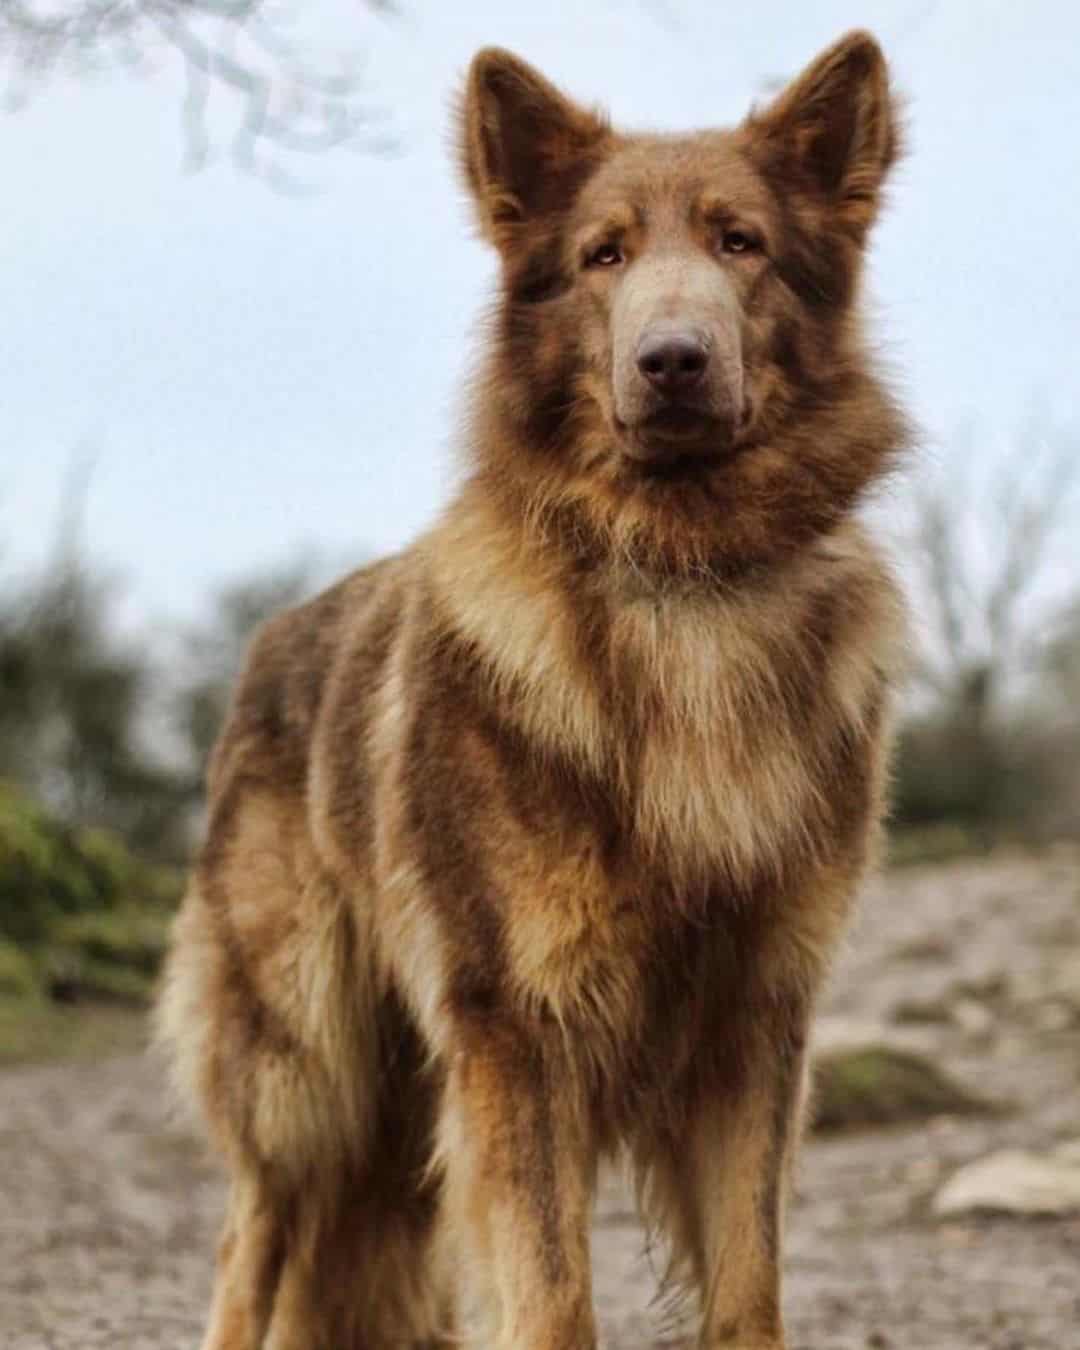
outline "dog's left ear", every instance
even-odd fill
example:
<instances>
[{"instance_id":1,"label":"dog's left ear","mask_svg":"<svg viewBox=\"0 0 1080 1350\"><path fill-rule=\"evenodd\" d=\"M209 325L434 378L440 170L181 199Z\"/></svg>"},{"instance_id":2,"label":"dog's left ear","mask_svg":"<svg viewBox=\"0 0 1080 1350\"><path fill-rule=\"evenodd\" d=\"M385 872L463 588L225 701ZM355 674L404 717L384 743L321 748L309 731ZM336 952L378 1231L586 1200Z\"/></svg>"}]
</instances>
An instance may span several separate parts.
<instances>
[{"instance_id":1,"label":"dog's left ear","mask_svg":"<svg viewBox=\"0 0 1080 1350\"><path fill-rule=\"evenodd\" d=\"M510 246L520 225L565 206L600 158L611 133L605 119L571 101L534 69L508 51L488 47L474 57L467 79L461 114L461 152L466 183L476 203L484 236L501 248Z\"/></svg>"},{"instance_id":2,"label":"dog's left ear","mask_svg":"<svg viewBox=\"0 0 1080 1350\"><path fill-rule=\"evenodd\" d=\"M799 186L836 210L840 222L860 239L875 219L882 182L900 152L897 106L890 90L886 61L876 40L868 32L854 31L825 51L764 110L748 118L747 127L767 166L774 165L787 184Z\"/></svg>"}]
</instances>

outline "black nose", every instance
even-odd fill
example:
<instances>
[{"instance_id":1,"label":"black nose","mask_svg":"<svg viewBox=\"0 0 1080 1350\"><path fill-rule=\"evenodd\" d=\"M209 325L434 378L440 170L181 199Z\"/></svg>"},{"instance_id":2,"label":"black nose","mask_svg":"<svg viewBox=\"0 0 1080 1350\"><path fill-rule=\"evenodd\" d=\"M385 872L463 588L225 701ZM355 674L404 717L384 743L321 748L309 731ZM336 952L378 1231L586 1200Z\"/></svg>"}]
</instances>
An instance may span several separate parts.
<instances>
[{"instance_id":1,"label":"black nose","mask_svg":"<svg viewBox=\"0 0 1080 1350\"><path fill-rule=\"evenodd\" d=\"M668 395L680 394L692 388L701 381L708 363L708 351L701 338L689 331L674 331L668 330L647 332L639 342L636 359L638 369L655 388Z\"/></svg>"}]
</instances>

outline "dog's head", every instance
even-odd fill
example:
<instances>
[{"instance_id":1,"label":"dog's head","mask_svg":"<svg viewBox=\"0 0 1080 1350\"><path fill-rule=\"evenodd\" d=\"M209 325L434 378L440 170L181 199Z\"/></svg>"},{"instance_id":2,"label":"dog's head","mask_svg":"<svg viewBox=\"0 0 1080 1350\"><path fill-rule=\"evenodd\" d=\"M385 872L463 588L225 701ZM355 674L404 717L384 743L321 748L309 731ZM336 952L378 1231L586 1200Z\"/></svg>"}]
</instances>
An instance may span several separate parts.
<instances>
[{"instance_id":1,"label":"dog's head","mask_svg":"<svg viewBox=\"0 0 1080 1350\"><path fill-rule=\"evenodd\" d=\"M473 61L464 102L462 161L484 234L501 253L504 283L494 358L479 393L482 454L503 456L497 476L552 512L570 513L640 560L708 568L772 558L831 526L885 467L903 436L898 418L866 366L854 313L862 253L897 146L897 122L882 54L871 36L855 32L830 49L772 103L736 128L681 136L626 135L613 131L601 115L574 104L526 64L503 50L484 50Z\"/></svg>"}]
</instances>

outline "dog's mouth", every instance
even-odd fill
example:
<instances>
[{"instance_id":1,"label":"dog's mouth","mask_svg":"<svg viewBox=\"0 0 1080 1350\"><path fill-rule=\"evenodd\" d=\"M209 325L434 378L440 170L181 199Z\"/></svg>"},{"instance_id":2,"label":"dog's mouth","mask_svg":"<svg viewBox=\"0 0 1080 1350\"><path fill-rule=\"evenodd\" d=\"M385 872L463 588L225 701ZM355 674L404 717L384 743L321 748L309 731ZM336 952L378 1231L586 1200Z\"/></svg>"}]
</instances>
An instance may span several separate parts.
<instances>
[{"instance_id":1,"label":"dog's mouth","mask_svg":"<svg viewBox=\"0 0 1080 1350\"><path fill-rule=\"evenodd\" d=\"M646 442L679 444L721 438L724 433L724 424L710 413L690 405L674 404L661 407L640 422L635 429L636 434Z\"/></svg>"},{"instance_id":2,"label":"dog's mouth","mask_svg":"<svg viewBox=\"0 0 1080 1350\"><path fill-rule=\"evenodd\" d=\"M687 404L663 405L633 424L619 426L624 457L640 475L650 479L675 480L697 476L726 458L734 448L736 429L729 420L718 417L713 412Z\"/></svg>"}]
</instances>

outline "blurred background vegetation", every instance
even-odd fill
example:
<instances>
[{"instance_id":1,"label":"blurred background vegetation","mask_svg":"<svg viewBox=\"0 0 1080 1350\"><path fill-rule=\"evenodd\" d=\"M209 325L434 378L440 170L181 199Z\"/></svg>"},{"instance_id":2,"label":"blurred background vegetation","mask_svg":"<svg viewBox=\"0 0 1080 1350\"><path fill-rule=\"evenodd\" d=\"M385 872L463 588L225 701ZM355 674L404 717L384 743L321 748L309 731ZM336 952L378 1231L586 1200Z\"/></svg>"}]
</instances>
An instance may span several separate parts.
<instances>
[{"instance_id":1,"label":"blurred background vegetation","mask_svg":"<svg viewBox=\"0 0 1080 1350\"><path fill-rule=\"evenodd\" d=\"M167 633L154 645L121 637L114 615L123 590L81 550L76 513L66 512L55 551L43 570L28 577L0 576L0 1059L31 1057L59 1049L77 1024L67 1011L76 1006L143 1007L149 1000L200 823L203 774L248 638L260 620L312 590L311 569L300 561L227 586L211 598L204 625ZM124 1025L120 1018L105 1016L107 1035Z\"/></svg>"}]
</instances>

